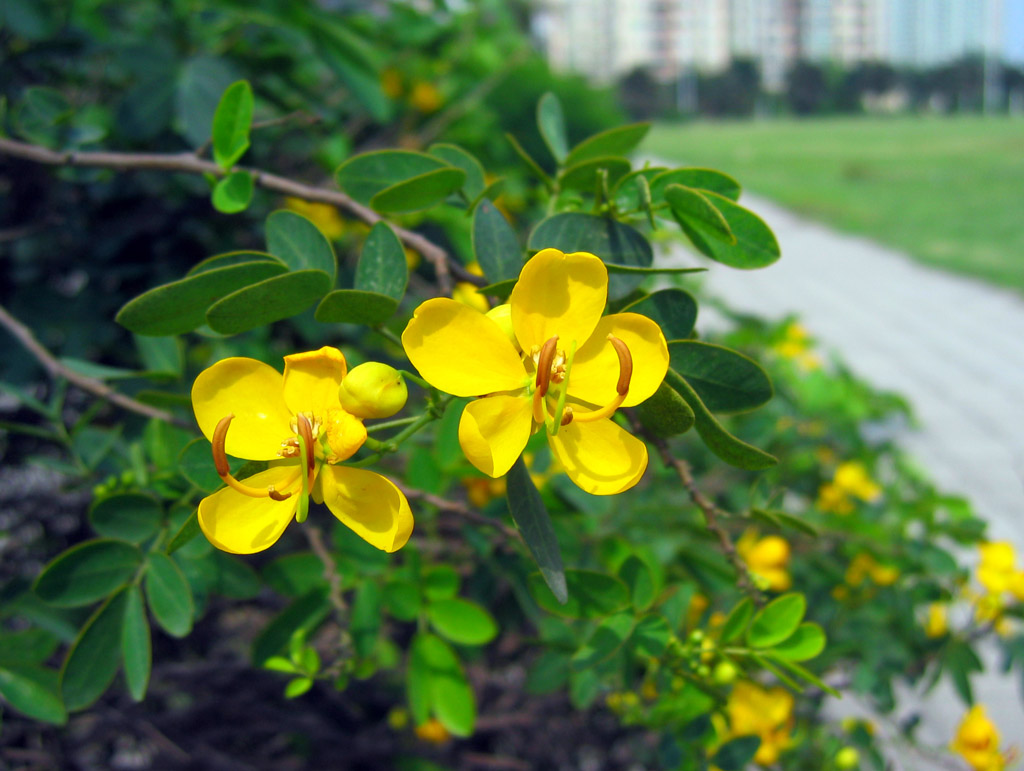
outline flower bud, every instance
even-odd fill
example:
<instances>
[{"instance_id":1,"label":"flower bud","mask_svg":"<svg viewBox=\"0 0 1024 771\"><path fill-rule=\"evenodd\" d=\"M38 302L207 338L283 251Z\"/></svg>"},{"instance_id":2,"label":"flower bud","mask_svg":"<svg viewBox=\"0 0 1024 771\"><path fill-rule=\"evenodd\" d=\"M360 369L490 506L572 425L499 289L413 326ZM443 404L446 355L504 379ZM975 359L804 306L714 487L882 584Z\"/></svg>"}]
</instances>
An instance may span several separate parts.
<instances>
[{"instance_id":1,"label":"flower bud","mask_svg":"<svg viewBox=\"0 0 1024 771\"><path fill-rule=\"evenodd\" d=\"M839 750L835 757L835 764L837 769L853 769L858 767L860 762L859 754L856 748L847 746Z\"/></svg>"},{"instance_id":2,"label":"flower bud","mask_svg":"<svg viewBox=\"0 0 1024 771\"><path fill-rule=\"evenodd\" d=\"M401 374L391 366L377 362L367 362L352 369L344 378L339 388L339 397L342 407L351 414L361 418L384 418L394 415L405 406L408 394L406 384Z\"/></svg>"},{"instance_id":3,"label":"flower bud","mask_svg":"<svg viewBox=\"0 0 1024 771\"><path fill-rule=\"evenodd\" d=\"M713 671L713 678L716 683L722 685L728 685L735 681L739 673L738 668L731 661L723 660L716 665Z\"/></svg>"}]
</instances>

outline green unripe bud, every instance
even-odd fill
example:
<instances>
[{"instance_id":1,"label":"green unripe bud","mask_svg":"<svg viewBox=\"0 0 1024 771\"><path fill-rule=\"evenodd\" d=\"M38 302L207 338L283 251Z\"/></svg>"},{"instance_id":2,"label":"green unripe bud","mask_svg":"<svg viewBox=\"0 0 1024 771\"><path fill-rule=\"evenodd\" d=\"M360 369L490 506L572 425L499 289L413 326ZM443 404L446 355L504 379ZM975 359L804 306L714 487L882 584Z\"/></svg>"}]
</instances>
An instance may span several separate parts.
<instances>
[{"instance_id":1,"label":"green unripe bud","mask_svg":"<svg viewBox=\"0 0 1024 771\"><path fill-rule=\"evenodd\" d=\"M698 675L702 678L706 678L710 677L711 673L711 669L706 665L701 664L696 670Z\"/></svg>"},{"instance_id":2,"label":"green unripe bud","mask_svg":"<svg viewBox=\"0 0 1024 771\"><path fill-rule=\"evenodd\" d=\"M731 661L723 660L716 665L713 671L713 678L716 684L727 685L735 681L739 673L738 668Z\"/></svg>"},{"instance_id":3,"label":"green unripe bud","mask_svg":"<svg viewBox=\"0 0 1024 771\"><path fill-rule=\"evenodd\" d=\"M341 405L348 412L356 417L373 419L391 417L405 406L408 394L407 386L401 374L394 367L378 362L367 362L352 369L343 379L338 392Z\"/></svg>"},{"instance_id":4,"label":"green unripe bud","mask_svg":"<svg viewBox=\"0 0 1024 771\"><path fill-rule=\"evenodd\" d=\"M859 767L860 758L858 751L854 747L846 746L839 750L835 757L835 765L837 769L854 769Z\"/></svg>"}]
</instances>

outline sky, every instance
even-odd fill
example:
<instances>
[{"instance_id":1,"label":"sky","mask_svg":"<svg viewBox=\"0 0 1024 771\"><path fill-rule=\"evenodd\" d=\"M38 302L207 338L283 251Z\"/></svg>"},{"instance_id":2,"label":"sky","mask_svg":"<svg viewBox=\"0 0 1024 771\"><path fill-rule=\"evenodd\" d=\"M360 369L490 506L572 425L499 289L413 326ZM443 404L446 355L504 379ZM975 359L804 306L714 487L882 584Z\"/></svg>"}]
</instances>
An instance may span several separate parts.
<instances>
[{"instance_id":1,"label":"sky","mask_svg":"<svg viewBox=\"0 0 1024 771\"><path fill-rule=\"evenodd\" d=\"M1007 60L1017 63L1024 63L1024 0L1004 0L1004 54Z\"/></svg>"}]
</instances>

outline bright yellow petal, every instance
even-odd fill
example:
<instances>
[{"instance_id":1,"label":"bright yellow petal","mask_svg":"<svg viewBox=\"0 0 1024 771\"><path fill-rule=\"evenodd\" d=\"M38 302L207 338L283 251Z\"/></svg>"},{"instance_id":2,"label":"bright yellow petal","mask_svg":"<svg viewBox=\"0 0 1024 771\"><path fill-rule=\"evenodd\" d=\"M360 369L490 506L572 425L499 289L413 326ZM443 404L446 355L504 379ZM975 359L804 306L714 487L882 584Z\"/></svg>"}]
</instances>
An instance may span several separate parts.
<instances>
[{"instance_id":1,"label":"bright yellow petal","mask_svg":"<svg viewBox=\"0 0 1024 771\"><path fill-rule=\"evenodd\" d=\"M658 324L642 314L622 313L601 318L588 342L577 351L569 377L569 395L598 406L606 405L615 398L619 369L618 355L607 338L610 334L622 340L630 350L633 367L628 393L623 403L625 407L636 405L653 395L664 379L669 363L669 356L665 339Z\"/></svg>"},{"instance_id":2,"label":"bright yellow petal","mask_svg":"<svg viewBox=\"0 0 1024 771\"><path fill-rule=\"evenodd\" d=\"M459 442L468 460L479 470L492 477L499 477L507 473L524 449L529 438L532 424L532 403L530 397L498 395L472 401L464 410L459 427Z\"/></svg>"},{"instance_id":3,"label":"bright yellow petal","mask_svg":"<svg viewBox=\"0 0 1024 771\"><path fill-rule=\"evenodd\" d=\"M557 435L549 438L552 451L574 483L586 492L598 495L609 495L625 491L637 483L647 467L648 455L645 444L608 419L587 423L574 423L561 427Z\"/></svg>"},{"instance_id":4,"label":"bright yellow petal","mask_svg":"<svg viewBox=\"0 0 1024 771\"><path fill-rule=\"evenodd\" d=\"M404 494L391 482L381 475L362 469L340 466L324 466L319 477L324 502L338 519L371 545L387 552L394 552L406 544L413 530L413 516Z\"/></svg>"},{"instance_id":5,"label":"bright yellow petal","mask_svg":"<svg viewBox=\"0 0 1024 771\"><path fill-rule=\"evenodd\" d=\"M557 334L560 338L560 348L568 351L573 341L582 346L596 326L606 304L608 283L607 269L598 257L584 252L565 254L555 249L546 249L539 252L526 263L509 299L512 310L512 324L522 349L527 352Z\"/></svg>"},{"instance_id":6,"label":"bright yellow petal","mask_svg":"<svg viewBox=\"0 0 1024 771\"><path fill-rule=\"evenodd\" d=\"M293 435L290 426L292 415L285 402L282 393L282 377L273 367L253 359L236 357L222 360L201 372L194 382L191 393L193 409L199 426L206 438L212 440L214 430L221 419L231 414L235 416L228 431L225 444L226 452L230 455L251 460L271 460L278 457L282 441Z\"/></svg>"},{"instance_id":7,"label":"bright yellow petal","mask_svg":"<svg viewBox=\"0 0 1024 771\"><path fill-rule=\"evenodd\" d=\"M329 409L341 407L337 391L347 371L347 363L342 353L336 348L325 346L317 351L307 352L285 356L284 385L284 400L292 413L311 412L322 421L325 417Z\"/></svg>"},{"instance_id":8,"label":"bright yellow petal","mask_svg":"<svg viewBox=\"0 0 1024 771\"><path fill-rule=\"evenodd\" d=\"M216 547L224 551L240 554L249 554L264 550L277 541L295 514L301 492L295 492L283 501L275 501L269 498L252 498L230 488L225 488L201 500L199 507L199 525L209 541ZM247 487L266 488L272 484L283 490L286 482L295 477L295 464L272 467L244 480Z\"/></svg>"},{"instance_id":9,"label":"bright yellow petal","mask_svg":"<svg viewBox=\"0 0 1024 771\"><path fill-rule=\"evenodd\" d=\"M402 335L402 340L407 356L423 378L442 391L459 396L475 396L521 388L529 378L520 358L500 327L481 313L453 300L445 298L436 298L420 304Z\"/></svg>"}]
</instances>

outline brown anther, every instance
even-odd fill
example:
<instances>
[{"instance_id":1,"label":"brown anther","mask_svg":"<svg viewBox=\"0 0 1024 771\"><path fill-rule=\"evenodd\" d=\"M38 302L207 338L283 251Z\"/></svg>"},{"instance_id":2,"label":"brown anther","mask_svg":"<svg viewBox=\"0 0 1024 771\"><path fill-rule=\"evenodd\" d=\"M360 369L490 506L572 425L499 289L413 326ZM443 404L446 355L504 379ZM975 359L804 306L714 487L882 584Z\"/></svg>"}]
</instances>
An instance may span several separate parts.
<instances>
[{"instance_id":1,"label":"brown anther","mask_svg":"<svg viewBox=\"0 0 1024 771\"><path fill-rule=\"evenodd\" d=\"M573 421L573 411L571 406L566 406L564 409L562 418L560 424L561 426L565 426Z\"/></svg>"},{"instance_id":2,"label":"brown anther","mask_svg":"<svg viewBox=\"0 0 1024 771\"><path fill-rule=\"evenodd\" d=\"M557 349L558 336L556 335L547 340L543 345L539 353L537 363L536 384L537 390L541 397L545 396L548 390L550 384L552 372L551 373L552 365Z\"/></svg>"},{"instance_id":3,"label":"brown anther","mask_svg":"<svg viewBox=\"0 0 1024 771\"><path fill-rule=\"evenodd\" d=\"M281 501L285 500L291 496L291 493L278 493L272 485L268 489L268 496L273 500L277 501Z\"/></svg>"},{"instance_id":4,"label":"brown anther","mask_svg":"<svg viewBox=\"0 0 1024 771\"><path fill-rule=\"evenodd\" d=\"M225 445L227 432L234 415L230 414L220 420L215 428L212 439L212 450L213 458L216 470L219 476L223 478L230 475L230 467L226 455Z\"/></svg>"},{"instance_id":5,"label":"brown anther","mask_svg":"<svg viewBox=\"0 0 1024 771\"><path fill-rule=\"evenodd\" d=\"M631 354L628 347L621 339L609 334L607 338L615 349L618 356L620 369L619 376L616 386L617 393L621 396L625 396L628 392L632 374L633 366Z\"/></svg>"}]
</instances>

